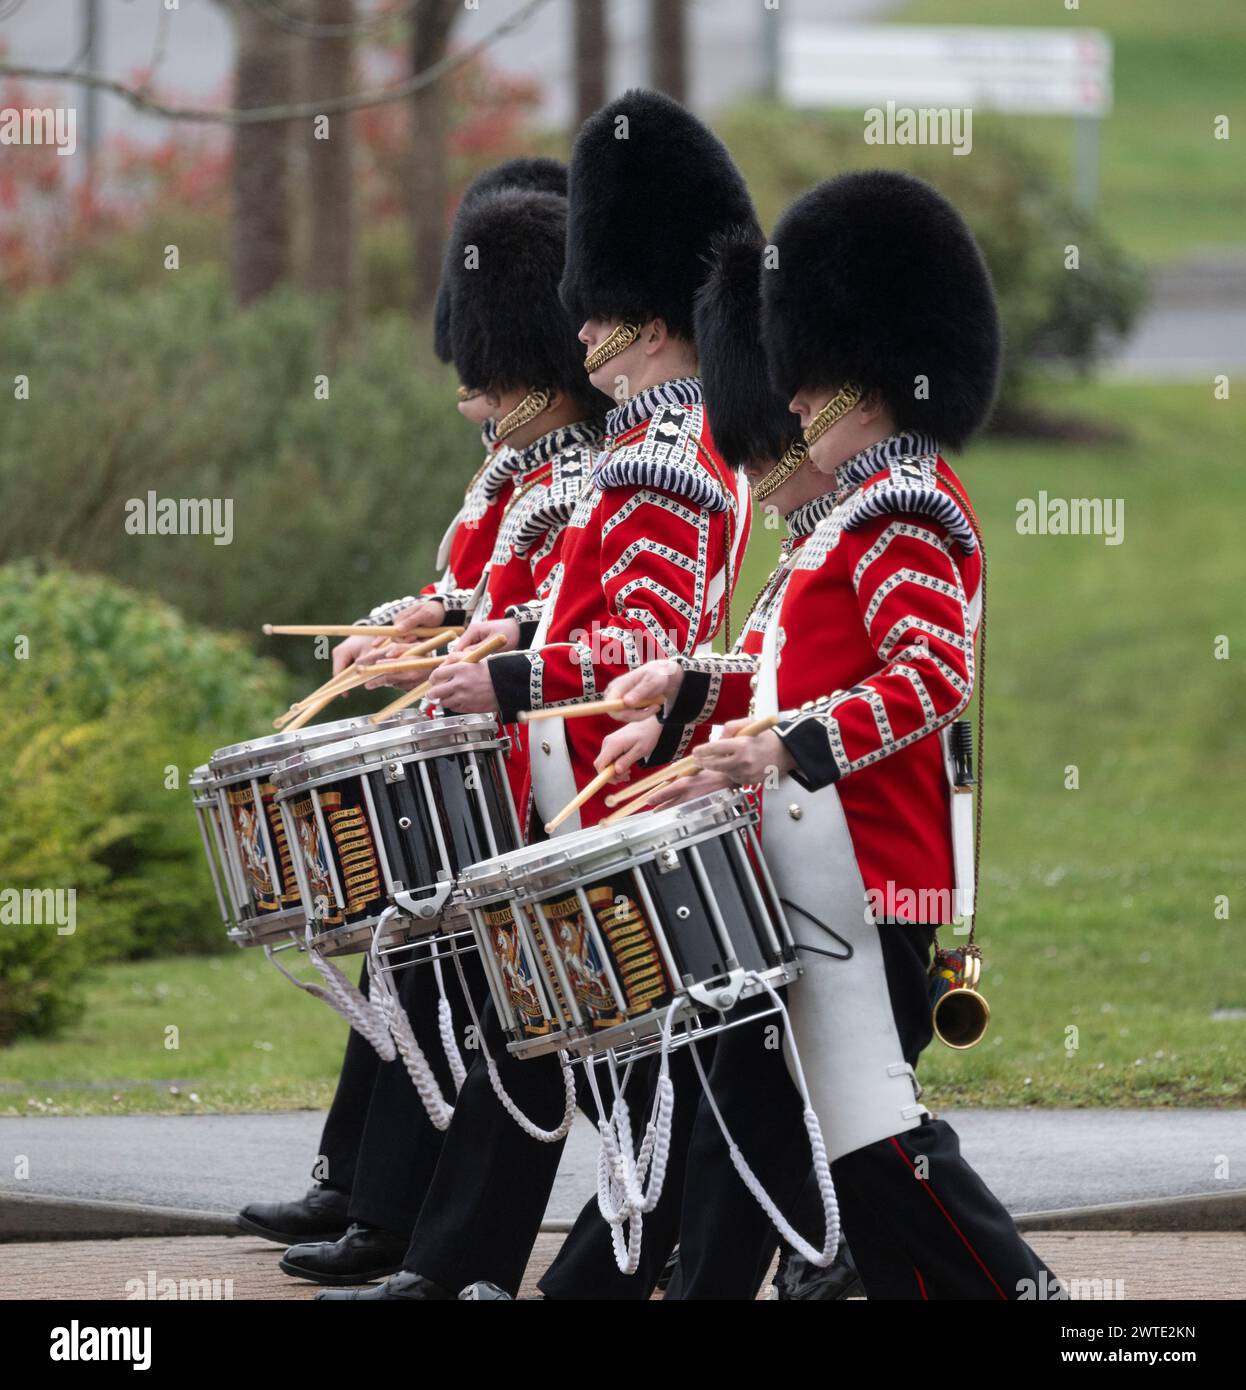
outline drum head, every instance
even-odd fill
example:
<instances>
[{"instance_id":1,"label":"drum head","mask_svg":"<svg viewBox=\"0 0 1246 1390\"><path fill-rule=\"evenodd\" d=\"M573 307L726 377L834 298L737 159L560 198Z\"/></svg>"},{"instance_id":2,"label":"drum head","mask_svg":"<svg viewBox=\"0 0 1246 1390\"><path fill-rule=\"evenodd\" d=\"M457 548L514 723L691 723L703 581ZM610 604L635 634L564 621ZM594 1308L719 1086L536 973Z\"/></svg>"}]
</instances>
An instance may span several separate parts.
<instances>
[{"instance_id":1,"label":"drum head","mask_svg":"<svg viewBox=\"0 0 1246 1390\"><path fill-rule=\"evenodd\" d=\"M357 717L266 736L224 747L214 752L208 765L210 772L220 781L270 770L279 764L311 749L339 742L357 733L380 732L390 727L402 727L421 722L423 717L414 711L402 711L388 719L385 725L372 725L368 716Z\"/></svg>"},{"instance_id":2,"label":"drum head","mask_svg":"<svg viewBox=\"0 0 1246 1390\"><path fill-rule=\"evenodd\" d=\"M405 762L415 758L428 758L459 751L483 750L503 745L495 716L488 714L471 714L406 722L396 727L372 726L365 720L352 736L301 752L274 770L273 780L279 791L286 792L390 762Z\"/></svg>"}]
</instances>

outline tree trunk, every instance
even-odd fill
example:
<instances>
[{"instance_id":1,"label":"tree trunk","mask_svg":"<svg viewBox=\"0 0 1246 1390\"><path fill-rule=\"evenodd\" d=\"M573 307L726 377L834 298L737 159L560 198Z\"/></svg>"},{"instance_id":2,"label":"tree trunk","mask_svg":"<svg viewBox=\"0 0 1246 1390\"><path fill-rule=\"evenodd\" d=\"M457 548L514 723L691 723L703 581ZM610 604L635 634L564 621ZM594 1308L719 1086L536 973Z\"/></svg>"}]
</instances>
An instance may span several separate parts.
<instances>
[{"instance_id":1,"label":"tree trunk","mask_svg":"<svg viewBox=\"0 0 1246 1390\"><path fill-rule=\"evenodd\" d=\"M267 295L288 275L290 261L289 164L289 126L287 121L238 126L235 131L232 179L231 278L236 301L245 306ZM235 106L242 109L288 103L293 95L295 42L292 35L262 17L247 4L231 5L236 25Z\"/></svg>"},{"instance_id":2,"label":"tree trunk","mask_svg":"<svg viewBox=\"0 0 1246 1390\"><path fill-rule=\"evenodd\" d=\"M581 124L606 102L606 94L609 39L604 0L571 0L573 9L575 82L576 86L576 122Z\"/></svg>"},{"instance_id":3,"label":"tree trunk","mask_svg":"<svg viewBox=\"0 0 1246 1390\"><path fill-rule=\"evenodd\" d=\"M650 0L650 26L651 64L653 85L678 101L687 102L687 21L685 0Z\"/></svg>"},{"instance_id":4,"label":"tree trunk","mask_svg":"<svg viewBox=\"0 0 1246 1390\"><path fill-rule=\"evenodd\" d=\"M347 334L353 322L355 291L355 205L352 178L352 112L337 112L298 122L298 137L304 142L306 157L308 233L304 280L308 289L324 295L329 302L332 325L338 334ZM314 100L345 95L353 89L353 39L346 36L308 36L304 42L307 99ZM326 25L347 25L354 21L354 0L315 0L307 7L314 22Z\"/></svg>"},{"instance_id":5,"label":"tree trunk","mask_svg":"<svg viewBox=\"0 0 1246 1390\"><path fill-rule=\"evenodd\" d=\"M447 149L450 103L448 79L444 78L418 90L413 97L413 151L410 210L415 272L413 311L419 317L431 310L439 283L445 233L445 209L448 196ZM422 72L445 56L454 23L461 9L461 0L417 0L414 12L412 55L412 73Z\"/></svg>"}]
</instances>

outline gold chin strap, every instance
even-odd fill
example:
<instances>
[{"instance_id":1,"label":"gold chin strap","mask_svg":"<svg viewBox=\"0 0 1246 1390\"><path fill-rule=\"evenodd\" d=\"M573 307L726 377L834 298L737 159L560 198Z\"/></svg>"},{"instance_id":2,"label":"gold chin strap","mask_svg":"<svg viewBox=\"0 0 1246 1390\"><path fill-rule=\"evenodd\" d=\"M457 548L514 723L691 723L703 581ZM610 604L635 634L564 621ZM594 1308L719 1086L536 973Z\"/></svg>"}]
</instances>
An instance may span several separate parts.
<instances>
[{"instance_id":1,"label":"gold chin strap","mask_svg":"<svg viewBox=\"0 0 1246 1390\"><path fill-rule=\"evenodd\" d=\"M797 439L787 448L777 464L751 487L754 501L761 502L767 498L796 472L804 462L808 454L808 449L803 439Z\"/></svg>"},{"instance_id":2,"label":"gold chin strap","mask_svg":"<svg viewBox=\"0 0 1246 1390\"><path fill-rule=\"evenodd\" d=\"M811 446L837 422L859 403L863 394L862 389L850 382L845 384L827 403L812 420L804 432L804 441L807 446Z\"/></svg>"},{"instance_id":3,"label":"gold chin strap","mask_svg":"<svg viewBox=\"0 0 1246 1390\"><path fill-rule=\"evenodd\" d=\"M550 401L550 392L543 390L533 390L510 412L497 423L495 434L495 440L500 442L517 429L530 423L548 408Z\"/></svg>"},{"instance_id":4,"label":"gold chin strap","mask_svg":"<svg viewBox=\"0 0 1246 1390\"><path fill-rule=\"evenodd\" d=\"M617 325L597 349L585 358L584 366L587 373L593 373L614 357L628 348L637 338L641 331L641 324L625 321Z\"/></svg>"},{"instance_id":5,"label":"gold chin strap","mask_svg":"<svg viewBox=\"0 0 1246 1390\"><path fill-rule=\"evenodd\" d=\"M803 438L790 445L777 464L751 488L754 501L764 501L795 473L808 457L809 447L834 424L858 404L863 394L860 388L850 382L845 384L818 413L803 432Z\"/></svg>"},{"instance_id":6,"label":"gold chin strap","mask_svg":"<svg viewBox=\"0 0 1246 1390\"><path fill-rule=\"evenodd\" d=\"M456 394L458 402L468 402L484 393L478 388L469 388L461 384L456 390Z\"/></svg>"}]
</instances>

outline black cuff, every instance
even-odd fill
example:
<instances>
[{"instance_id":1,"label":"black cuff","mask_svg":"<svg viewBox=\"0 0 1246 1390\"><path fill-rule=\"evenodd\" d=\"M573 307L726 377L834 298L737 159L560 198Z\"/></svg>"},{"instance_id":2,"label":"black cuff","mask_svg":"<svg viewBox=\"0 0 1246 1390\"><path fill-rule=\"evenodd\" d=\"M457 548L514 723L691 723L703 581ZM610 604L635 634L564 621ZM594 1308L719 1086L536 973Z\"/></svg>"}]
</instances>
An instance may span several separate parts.
<instances>
[{"instance_id":1,"label":"black cuff","mask_svg":"<svg viewBox=\"0 0 1246 1390\"><path fill-rule=\"evenodd\" d=\"M499 717L502 723L515 723L519 711L530 708L530 689L531 661L528 652L510 652L487 658L486 665L499 706Z\"/></svg>"},{"instance_id":2,"label":"black cuff","mask_svg":"<svg viewBox=\"0 0 1246 1390\"><path fill-rule=\"evenodd\" d=\"M443 606L443 612L442 625L449 626L465 626L468 621L467 610Z\"/></svg>"},{"instance_id":3,"label":"black cuff","mask_svg":"<svg viewBox=\"0 0 1246 1390\"><path fill-rule=\"evenodd\" d=\"M685 669L679 689L669 710L663 710L658 716L661 722L682 725L697 722L704 710L711 686L711 676L705 672Z\"/></svg>"},{"instance_id":4,"label":"black cuff","mask_svg":"<svg viewBox=\"0 0 1246 1390\"><path fill-rule=\"evenodd\" d=\"M688 729L688 724L661 719L662 729L658 742L650 755L637 764L642 767L653 768L662 766L675 760L685 739Z\"/></svg>"},{"instance_id":5,"label":"black cuff","mask_svg":"<svg viewBox=\"0 0 1246 1390\"><path fill-rule=\"evenodd\" d=\"M812 792L838 781L840 773L832 754L828 732L817 719L806 718L777 726L775 731L797 764L790 775L801 785Z\"/></svg>"},{"instance_id":6,"label":"black cuff","mask_svg":"<svg viewBox=\"0 0 1246 1390\"><path fill-rule=\"evenodd\" d=\"M519 620L519 629L518 646L522 649L530 648L540 625L538 621Z\"/></svg>"}]
</instances>

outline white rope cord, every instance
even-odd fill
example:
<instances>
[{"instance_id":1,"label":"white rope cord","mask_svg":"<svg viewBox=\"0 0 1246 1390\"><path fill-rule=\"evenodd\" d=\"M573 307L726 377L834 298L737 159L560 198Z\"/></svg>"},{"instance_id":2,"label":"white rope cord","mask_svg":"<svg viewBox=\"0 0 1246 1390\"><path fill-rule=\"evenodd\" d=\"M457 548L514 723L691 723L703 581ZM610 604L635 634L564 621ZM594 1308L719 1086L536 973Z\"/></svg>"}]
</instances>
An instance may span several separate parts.
<instances>
[{"instance_id":1,"label":"white rope cord","mask_svg":"<svg viewBox=\"0 0 1246 1390\"><path fill-rule=\"evenodd\" d=\"M443 1049L451 1074L456 1094L460 1092L466 1079L466 1069L455 1032L452 1008L446 993L440 955L435 939L430 939L429 949L439 995L438 1012L439 1031Z\"/></svg>"},{"instance_id":2,"label":"white rope cord","mask_svg":"<svg viewBox=\"0 0 1246 1390\"><path fill-rule=\"evenodd\" d=\"M406 1010L399 999L390 974L382 968L378 950L386 916L391 910L387 909L374 930L369 955L371 966L372 990L395 1044L432 1124L439 1130L447 1130L453 1116L453 1107L446 1099L422 1049L414 1035Z\"/></svg>"},{"instance_id":3,"label":"white rope cord","mask_svg":"<svg viewBox=\"0 0 1246 1390\"><path fill-rule=\"evenodd\" d=\"M565 1103L563 1116L558 1126L550 1130L542 1129L524 1113L507 1093L495 1063L484 1040L484 1031L457 951L452 951L453 958L474 1024L477 1044L482 1054L491 1086L499 1102L524 1133L538 1142L551 1143L560 1141L566 1137L574 1121L577 1106L574 1076L563 1052L558 1053L562 1073Z\"/></svg>"},{"instance_id":4,"label":"white rope cord","mask_svg":"<svg viewBox=\"0 0 1246 1390\"><path fill-rule=\"evenodd\" d=\"M350 1025L366 1039L384 1061L394 1060L397 1054L393 1040L382 1016L369 999L338 970L310 945L310 931L307 955L326 983L322 986L302 980L282 966L271 946L264 946L265 955L281 974L301 990L322 1001L346 1019Z\"/></svg>"},{"instance_id":5,"label":"white rope cord","mask_svg":"<svg viewBox=\"0 0 1246 1390\"><path fill-rule=\"evenodd\" d=\"M596 1057L585 1057L585 1075L598 1111L599 1148L597 1201L599 1210L609 1226L616 1264L623 1274L636 1273L639 1263L644 1215L654 1210L662 1194L670 1154L674 1088L668 1072L673 1015L681 1000L673 1000L663 1021L658 1082L648 1125L638 1153L634 1153L630 1109L623 1094L631 1066L620 1083L613 1051L607 1054L614 1101L607 1116L595 1073ZM627 1227L626 1241L622 1232Z\"/></svg>"},{"instance_id":6,"label":"white rope cord","mask_svg":"<svg viewBox=\"0 0 1246 1390\"><path fill-rule=\"evenodd\" d=\"M780 1211L755 1174L732 1137L712 1092L695 1044L690 1044L694 1065L736 1171L783 1238L809 1263L824 1269L834 1261L840 1241L840 1221L838 1203L820 1123L811 1103L807 1084L785 1005L769 982L754 976L764 986L782 1017L794 1069L797 1089L802 1101L804 1122L810 1145L814 1172L823 1207L825 1234L823 1247L819 1251L798 1233Z\"/></svg>"}]
</instances>

